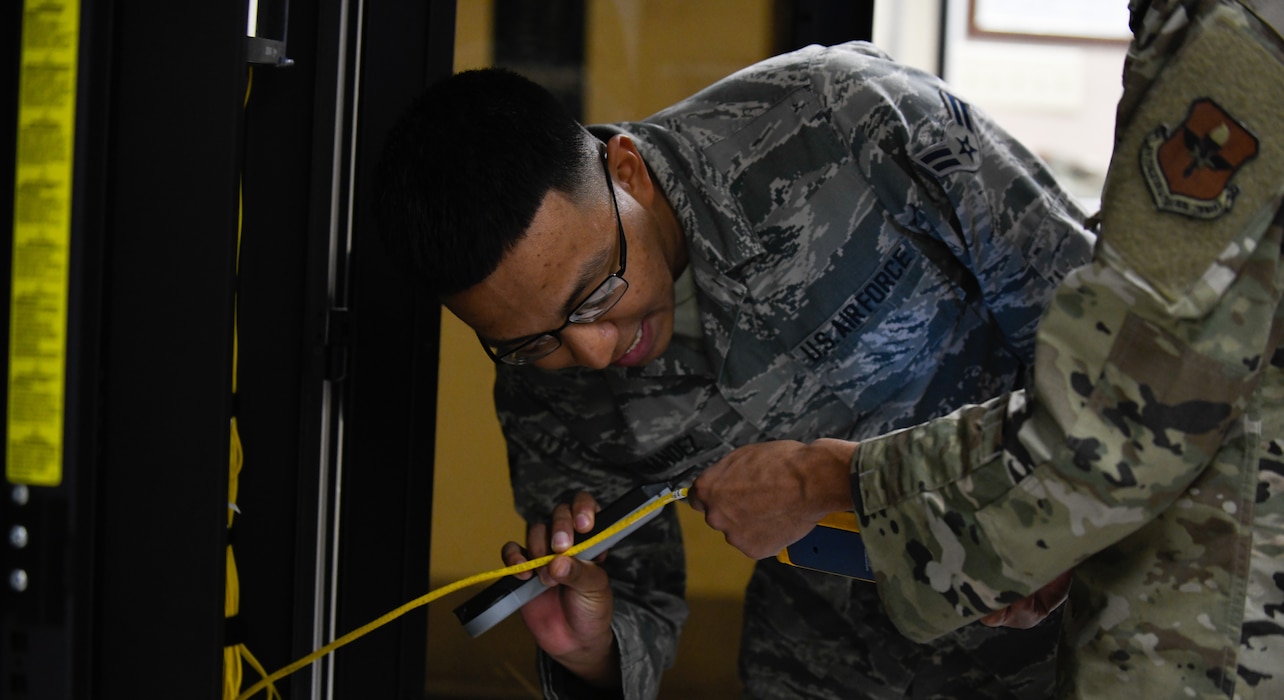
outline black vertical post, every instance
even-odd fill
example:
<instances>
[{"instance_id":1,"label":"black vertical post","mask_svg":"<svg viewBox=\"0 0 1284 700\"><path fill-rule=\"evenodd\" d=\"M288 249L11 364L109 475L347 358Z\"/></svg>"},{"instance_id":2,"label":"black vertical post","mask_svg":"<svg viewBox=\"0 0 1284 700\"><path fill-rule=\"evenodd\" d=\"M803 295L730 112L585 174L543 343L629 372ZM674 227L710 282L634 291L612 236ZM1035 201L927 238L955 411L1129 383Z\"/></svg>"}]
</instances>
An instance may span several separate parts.
<instances>
[{"instance_id":1,"label":"black vertical post","mask_svg":"<svg viewBox=\"0 0 1284 700\"><path fill-rule=\"evenodd\" d=\"M219 697L221 688L234 268L241 147L241 106L246 77L242 55L246 13L245 2L172 3L161 0L132 0L111 5L112 16L99 18L104 31L93 51L112 65L105 112L106 163L90 164L89 189L103 192L102 218L83 224L103 241L101 385L97 396L83 396L79 409L98 418L98 453L81 452L82 466L94 471L98 496L80 510L92 519L95 546L92 697Z\"/></svg>"},{"instance_id":2,"label":"black vertical post","mask_svg":"<svg viewBox=\"0 0 1284 700\"><path fill-rule=\"evenodd\" d=\"M398 2L366 3L354 166L353 235L351 270L351 366L345 394L348 423L344 459L338 592L338 631L346 632L428 591L432 488L440 305L415 295L396 273L378 245L373 217L373 172L388 130L428 84L449 74L453 64L454 2ZM418 698L424 695L427 643L426 610L420 610L354 644L336 660L336 697Z\"/></svg>"},{"instance_id":3,"label":"black vertical post","mask_svg":"<svg viewBox=\"0 0 1284 700\"><path fill-rule=\"evenodd\" d=\"M426 592L428 576L440 305L413 295L392 270L375 237L370 179L388 129L428 83L449 73L453 60L454 2L367 2L327 1L290 5L288 68L257 68L246 117L245 227L240 278L241 378L238 407L246 457L235 540L248 646L271 671L339 636ZM372 633L278 684L296 697L421 697L426 679L426 616L418 612Z\"/></svg>"}]
</instances>

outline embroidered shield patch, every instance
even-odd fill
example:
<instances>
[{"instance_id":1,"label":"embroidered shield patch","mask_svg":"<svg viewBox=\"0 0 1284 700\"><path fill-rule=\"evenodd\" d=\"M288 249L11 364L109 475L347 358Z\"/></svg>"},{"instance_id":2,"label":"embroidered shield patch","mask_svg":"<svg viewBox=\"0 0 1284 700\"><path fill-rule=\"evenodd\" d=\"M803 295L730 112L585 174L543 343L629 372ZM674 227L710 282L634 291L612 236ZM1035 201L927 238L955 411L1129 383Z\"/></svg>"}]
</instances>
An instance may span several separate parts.
<instances>
[{"instance_id":1,"label":"embroidered shield patch","mask_svg":"<svg viewBox=\"0 0 1284 700\"><path fill-rule=\"evenodd\" d=\"M1198 219L1212 219L1221 216L1230 210L1239 191L1230 181L1240 167L1258 154L1259 140L1214 101L1205 98L1193 101L1183 123L1175 128L1160 125L1147 136L1141 147L1141 165L1143 174L1157 208Z\"/></svg>"}]
</instances>

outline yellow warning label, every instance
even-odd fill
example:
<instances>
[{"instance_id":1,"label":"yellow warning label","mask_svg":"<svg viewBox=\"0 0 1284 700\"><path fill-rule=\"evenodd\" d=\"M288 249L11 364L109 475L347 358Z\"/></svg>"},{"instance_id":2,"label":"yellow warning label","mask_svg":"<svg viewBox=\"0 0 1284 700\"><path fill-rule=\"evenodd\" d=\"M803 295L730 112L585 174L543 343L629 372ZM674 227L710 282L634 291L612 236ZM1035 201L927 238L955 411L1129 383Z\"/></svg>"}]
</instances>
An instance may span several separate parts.
<instances>
[{"instance_id":1,"label":"yellow warning label","mask_svg":"<svg viewBox=\"0 0 1284 700\"><path fill-rule=\"evenodd\" d=\"M64 393L65 386L72 187L80 7L78 0L28 0L24 3L19 81L9 351L6 458L6 476L9 482L54 487L62 481Z\"/></svg>"}]
</instances>

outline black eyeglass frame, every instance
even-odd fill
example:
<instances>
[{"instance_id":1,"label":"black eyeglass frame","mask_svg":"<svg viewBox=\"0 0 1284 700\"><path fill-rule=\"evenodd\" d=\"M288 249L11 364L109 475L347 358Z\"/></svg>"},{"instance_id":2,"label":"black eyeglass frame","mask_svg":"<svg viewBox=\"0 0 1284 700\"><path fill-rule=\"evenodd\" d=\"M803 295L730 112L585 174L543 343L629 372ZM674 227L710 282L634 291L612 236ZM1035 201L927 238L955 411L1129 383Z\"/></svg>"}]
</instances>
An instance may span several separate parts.
<instances>
[{"instance_id":1,"label":"black eyeglass frame","mask_svg":"<svg viewBox=\"0 0 1284 700\"><path fill-rule=\"evenodd\" d=\"M560 333L572 324L589 324L597 321L617 305L628 289L628 283L623 276L626 270L627 244L613 181L610 175L607 149L603 146L601 150L602 165L617 224L620 265L618 271L611 274L598 285L572 310L567 319L559 328L536 334L510 349L498 354L478 336L479 341L492 361L512 365L525 365L548 356L562 346ZM606 307L591 310L586 314L582 312L583 307L601 293L615 293L612 285L621 288ZM514 357L522 350L545 339L550 338L555 342L540 354L521 357Z\"/></svg>"}]
</instances>

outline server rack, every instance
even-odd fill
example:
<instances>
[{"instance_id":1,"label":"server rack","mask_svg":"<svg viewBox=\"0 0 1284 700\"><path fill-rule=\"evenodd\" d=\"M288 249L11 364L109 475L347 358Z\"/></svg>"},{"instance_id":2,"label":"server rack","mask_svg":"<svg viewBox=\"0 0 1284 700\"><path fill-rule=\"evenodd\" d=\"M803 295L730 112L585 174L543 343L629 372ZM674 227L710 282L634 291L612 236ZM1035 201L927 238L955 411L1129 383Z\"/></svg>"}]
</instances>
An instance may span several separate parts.
<instances>
[{"instance_id":1,"label":"server rack","mask_svg":"<svg viewBox=\"0 0 1284 700\"><path fill-rule=\"evenodd\" d=\"M225 642L244 641L270 671L423 591L428 580L438 307L401 287L374 242L367 184L384 132L424 85L450 70L454 3L342 1L274 4L284 10L279 63L247 69L247 3L29 0L7 10L5 85L17 95L22 29L71 3L79 18L67 304L62 456L55 484L29 484L7 471L0 499L0 525L9 535L0 556L0 694L7 698L220 697ZM289 697L422 697L426 621L412 617L279 684ZM12 347L15 175L11 165L4 176L5 348ZM234 528L227 529L230 417L236 416L245 453ZM230 624L224 617L228 543L239 562L241 612ZM5 111L1 152L16 160L18 113ZM234 326L239 340L235 397L232 391Z\"/></svg>"}]
</instances>

